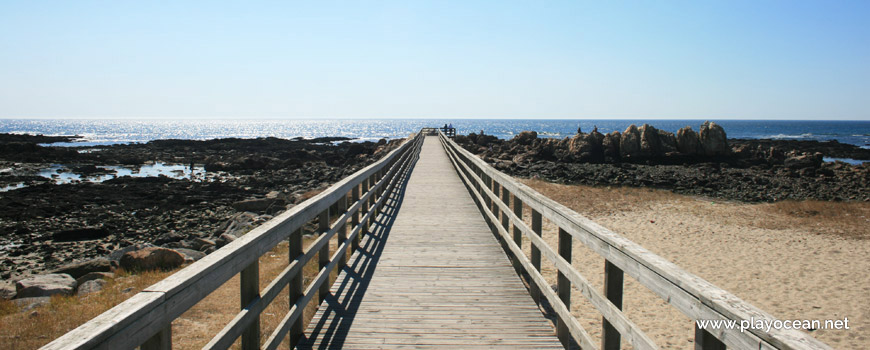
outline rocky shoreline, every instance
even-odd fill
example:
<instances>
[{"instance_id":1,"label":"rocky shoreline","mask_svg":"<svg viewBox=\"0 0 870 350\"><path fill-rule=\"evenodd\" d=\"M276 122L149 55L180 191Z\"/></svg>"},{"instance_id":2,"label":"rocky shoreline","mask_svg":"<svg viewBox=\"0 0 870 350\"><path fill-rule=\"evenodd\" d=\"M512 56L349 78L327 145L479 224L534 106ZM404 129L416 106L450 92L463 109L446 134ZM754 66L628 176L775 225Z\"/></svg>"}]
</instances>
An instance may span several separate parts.
<instances>
[{"instance_id":1,"label":"rocky shoreline","mask_svg":"<svg viewBox=\"0 0 870 350\"><path fill-rule=\"evenodd\" d=\"M354 142L346 138L292 139L262 138L258 139L162 140L139 144L87 147L53 147L45 143L74 141L77 137L53 137L0 134L0 187L13 185L0 194L0 280L15 281L37 273L62 270L83 262L107 260L96 265L119 265L123 253L151 246L173 249L188 259L197 259L270 218L378 159L397 146L402 141ZM117 169L134 169L156 163L184 165L192 170L177 177L164 175L143 177L120 176ZM60 183L55 175L48 177L41 173L52 164L81 178L67 183Z\"/></svg>"},{"instance_id":2,"label":"rocky shoreline","mask_svg":"<svg viewBox=\"0 0 870 350\"><path fill-rule=\"evenodd\" d=\"M870 201L870 164L854 165L838 161L826 162L824 158L845 158L870 161L870 150L834 141L748 140L728 139L724 129L714 123L703 123L698 132L687 126L674 135L649 125L631 126L623 132L600 133L596 130L562 139L538 138L535 131L524 131L510 140L501 140L492 136L472 134L456 136L456 142L503 172L517 177L538 178L553 182L597 186L623 186L665 189L676 193L750 202L768 202L784 200Z\"/></svg>"}]
</instances>

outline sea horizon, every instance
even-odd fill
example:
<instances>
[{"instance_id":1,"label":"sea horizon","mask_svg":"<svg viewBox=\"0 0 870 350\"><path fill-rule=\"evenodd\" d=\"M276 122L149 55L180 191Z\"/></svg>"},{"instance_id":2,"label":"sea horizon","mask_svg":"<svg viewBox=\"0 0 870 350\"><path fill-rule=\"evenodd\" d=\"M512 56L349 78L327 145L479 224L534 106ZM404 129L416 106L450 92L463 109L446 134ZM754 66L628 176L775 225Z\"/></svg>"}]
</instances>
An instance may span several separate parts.
<instances>
[{"instance_id":1,"label":"sea horizon","mask_svg":"<svg viewBox=\"0 0 870 350\"><path fill-rule=\"evenodd\" d=\"M313 119L291 118L185 119L181 120L167 119L8 119L0 119L0 133L39 134L50 136L71 135L83 136L81 142L58 144L64 146L91 146L146 142L159 139L177 139L200 140L231 137L242 138L274 137L283 138L347 137L360 141L374 141L382 138L389 139L405 137L423 127L440 127L446 124L454 126L459 134L484 133L508 140L521 131L538 131L539 137L562 138L576 134L578 127L585 133L597 128L599 132L623 131L630 125L649 124L659 129L674 133L682 127L689 126L697 130L704 121L715 122L724 128L729 138L742 139L775 139L829 141L833 140L870 149L870 121L854 120L791 120L769 119L589 119L499 119L477 118L473 119L451 118Z\"/></svg>"}]
</instances>

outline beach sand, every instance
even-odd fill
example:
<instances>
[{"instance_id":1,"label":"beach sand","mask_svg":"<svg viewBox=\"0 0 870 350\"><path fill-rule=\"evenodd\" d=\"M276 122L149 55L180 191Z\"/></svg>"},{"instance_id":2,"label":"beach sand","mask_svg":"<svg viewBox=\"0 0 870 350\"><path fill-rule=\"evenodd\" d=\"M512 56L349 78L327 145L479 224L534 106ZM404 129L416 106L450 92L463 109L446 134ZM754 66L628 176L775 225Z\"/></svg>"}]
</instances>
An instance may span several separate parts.
<instances>
[{"instance_id":1,"label":"beach sand","mask_svg":"<svg viewBox=\"0 0 870 350\"><path fill-rule=\"evenodd\" d=\"M526 184L602 225L780 319L849 320L850 330L815 330L809 334L837 349L864 349L870 338L870 220L870 203L750 204L676 195L668 192L643 189L608 189L553 184L530 180L521 180ZM624 309L629 318L662 348L693 348L694 322L627 275L625 281ZM575 240L572 263L598 290L602 289L604 260ZM574 289L571 309L596 341L600 341L601 315ZM544 220L544 238L555 248L557 227ZM555 285L555 268L544 259L543 269L549 282Z\"/></svg>"}]
</instances>

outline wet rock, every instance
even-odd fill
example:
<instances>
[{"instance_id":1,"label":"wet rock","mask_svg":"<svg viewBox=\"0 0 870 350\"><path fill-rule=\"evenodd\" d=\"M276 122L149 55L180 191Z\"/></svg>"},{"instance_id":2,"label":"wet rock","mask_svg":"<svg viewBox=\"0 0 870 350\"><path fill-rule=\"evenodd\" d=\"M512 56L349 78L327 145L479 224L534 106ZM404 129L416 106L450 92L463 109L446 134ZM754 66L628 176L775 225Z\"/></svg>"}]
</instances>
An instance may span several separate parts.
<instances>
[{"instance_id":1,"label":"wet rock","mask_svg":"<svg viewBox=\"0 0 870 350\"><path fill-rule=\"evenodd\" d=\"M76 279L92 272L110 272L112 269L110 261L106 258L97 258L81 262L65 265L51 272L52 273L68 274L72 277Z\"/></svg>"},{"instance_id":2,"label":"wet rock","mask_svg":"<svg viewBox=\"0 0 870 350\"><path fill-rule=\"evenodd\" d=\"M85 295L93 293L98 292L103 289L103 288L107 283L107 281L102 279L96 279L90 280L85 282L78 287L77 294L80 295Z\"/></svg>"},{"instance_id":3,"label":"wet rock","mask_svg":"<svg viewBox=\"0 0 870 350\"><path fill-rule=\"evenodd\" d=\"M701 126L699 136L700 142L704 151L706 156L715 156L728 154L730 150L728 146L726 133L722 127L713 122L705 121Z\"/></svg>"},{"instance_id":4,"label":"wet rock","mask_svg":"<svg viewBox=\"0 0 870 350\"><path fill-rule=\"evenodd\" d=\"M16 283L16 298L48 297L55 294L66 295L72 295L76 287L76 281L69 274L43 274L29 277L21 280Z\"/></svg>"},{"instance_id":5,"label":"wet rock","mask_svg":"<svg viewBox=\"0 0 870 350\"><path fill-rule=\"evenodd\" d=\"M161 269L166 270L172 269L181 266L184 262L184 256L180 253L171 249L155 247L150 247L139 250L128 252L123 255L120 260L120 266L128 271L144 271Z\"/></svg>"}]
</instances>

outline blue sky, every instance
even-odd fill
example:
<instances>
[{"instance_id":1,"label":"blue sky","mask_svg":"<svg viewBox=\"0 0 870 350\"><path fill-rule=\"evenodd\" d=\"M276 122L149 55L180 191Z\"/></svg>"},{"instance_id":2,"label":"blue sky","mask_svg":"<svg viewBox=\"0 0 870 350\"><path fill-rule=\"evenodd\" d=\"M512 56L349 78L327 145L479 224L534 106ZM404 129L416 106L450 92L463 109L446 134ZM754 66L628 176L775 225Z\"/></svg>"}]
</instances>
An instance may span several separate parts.
<instances>
[{"instance_id":1,"label":"blue sky","mask_svg":"<svg viewBox=\"0 0 870 350\"><path fill-rule=\"evenodd\" d=\"M174 1L0 1L0 118L459 118L840 119L870 120L870 1L755 1L616 1L562 2L500 1L258 2Z\"/></svg>"}]
</instances>

